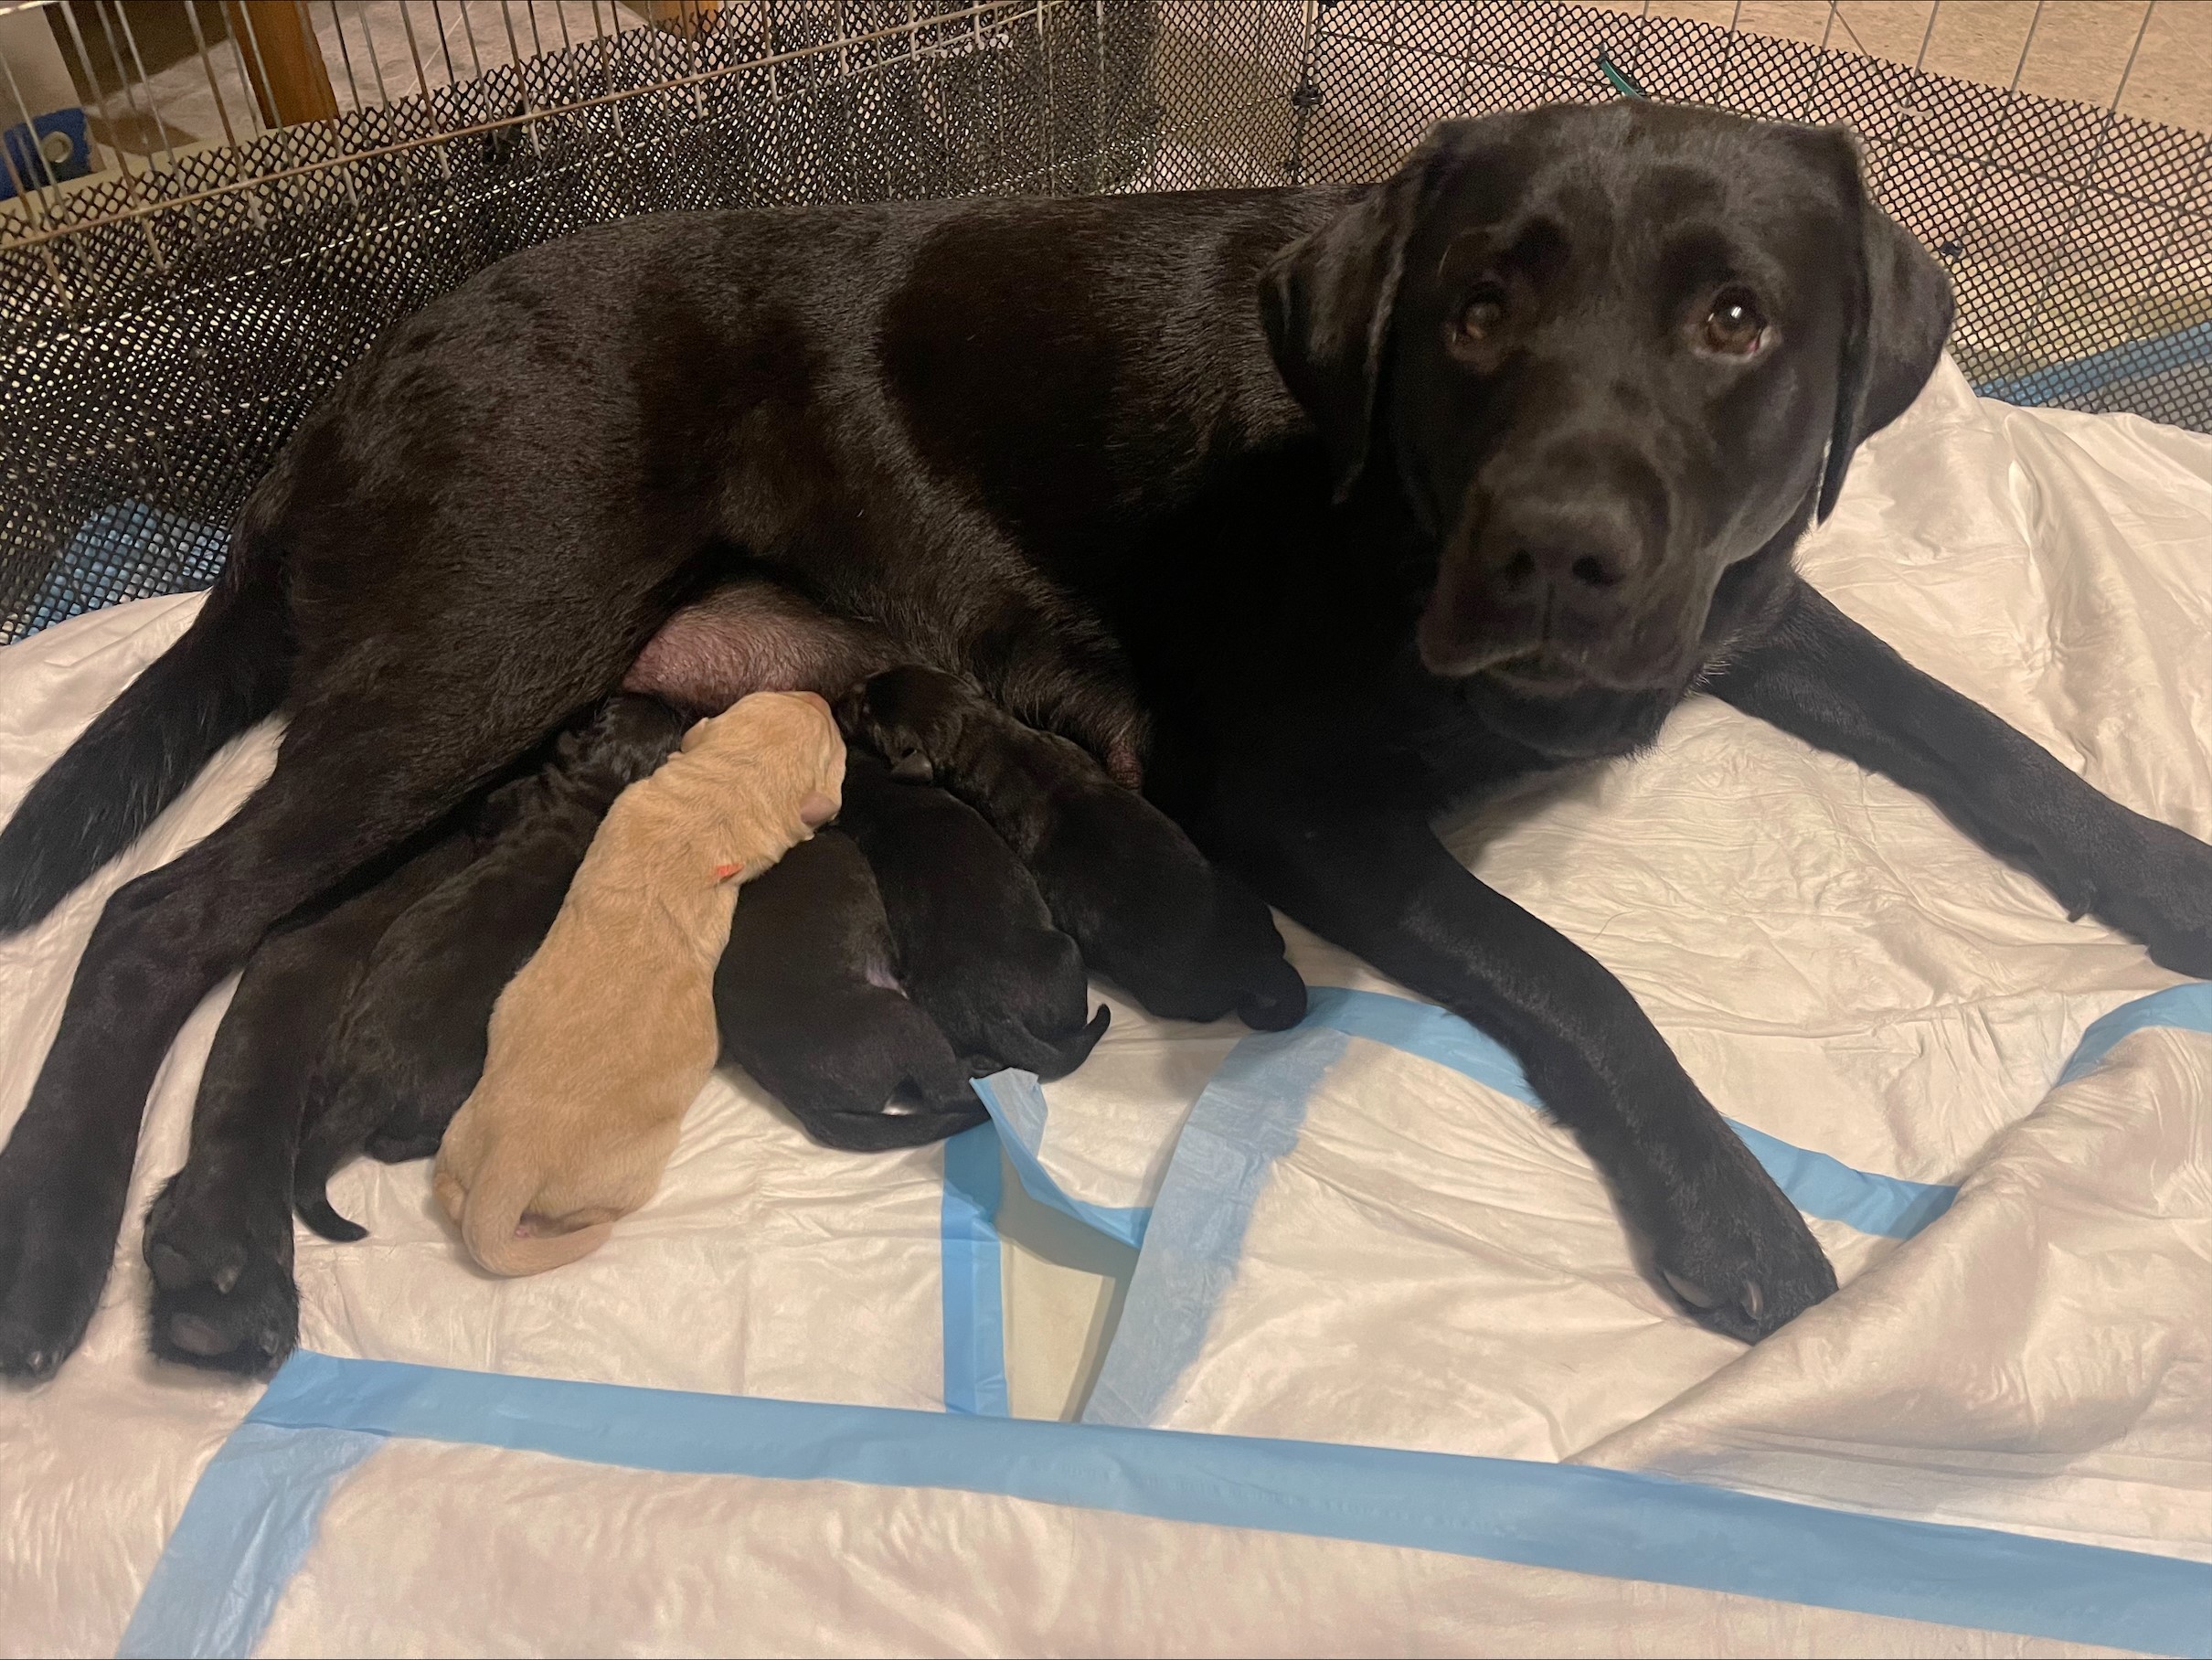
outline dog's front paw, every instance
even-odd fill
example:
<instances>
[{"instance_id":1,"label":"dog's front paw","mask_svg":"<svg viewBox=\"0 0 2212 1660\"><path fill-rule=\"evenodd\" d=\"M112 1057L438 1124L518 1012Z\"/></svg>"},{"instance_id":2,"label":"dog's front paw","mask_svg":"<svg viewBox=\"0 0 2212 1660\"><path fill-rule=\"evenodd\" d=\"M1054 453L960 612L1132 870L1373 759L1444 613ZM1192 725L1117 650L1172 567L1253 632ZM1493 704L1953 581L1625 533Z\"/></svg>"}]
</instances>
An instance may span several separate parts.
<instances>
[{"instance_id":1,"label":"dog's front paw","mask_svg":"<svg viewBox=\"0 0 2212 1660\"><path fill-rule=\"evenodd\" d=\"M93 1314L112 1262L124 1203L120 1188L112 1197L87 1190L68 1170L52 1167L38 1154L12 1144L0 1155L0 1377L33 1382L51 1376L80 1342Z\"/></svg>"},{"instance_id":2,"label":"dog's front paw","mask_svg":"<svg viewBox=\"0 0 2212 1660\"><path fill-rule=\"evenodd\" d=\"M1720 1150L1655 1207L1643 1208L1654 1264L1667 1290L1690 1315L1716 1331L1749 1343L1765 1337L1836 1291L1833 1267L1798 1211L1743 1145L1723 1127L1728 1147Z\"/></svg>"},{"instance_id":3,"label":"dog's front paw","mask_svg":"<svg viewBox=\"0 0 2212 1660\"><path fill-rule=\"evenodd\" d=\"M290 1215L282 1195L242 1195L220 1181L198 1179L189 1166L165 1185L148 1214L143 1250L154 1282L149 1325L150 1346L162 1358L209 1369L252 1376L268 1373L291 1352L298 1338L298 1312Z\"/></svg>"},{"instance_id":4,"label":"dog's front paw","mask_svg":"<svg viewBox=\"0 0 2212 1660\"><path fill-rule=\"evenodd\" d=\"M2161 967L2198 979L2212 979L2212 846L2172 826L2148 819L2143 821L2143 846L2123 887L2100 891L2090 908L2102 920L2140 941Z\"/></svg>"}]
</instances>

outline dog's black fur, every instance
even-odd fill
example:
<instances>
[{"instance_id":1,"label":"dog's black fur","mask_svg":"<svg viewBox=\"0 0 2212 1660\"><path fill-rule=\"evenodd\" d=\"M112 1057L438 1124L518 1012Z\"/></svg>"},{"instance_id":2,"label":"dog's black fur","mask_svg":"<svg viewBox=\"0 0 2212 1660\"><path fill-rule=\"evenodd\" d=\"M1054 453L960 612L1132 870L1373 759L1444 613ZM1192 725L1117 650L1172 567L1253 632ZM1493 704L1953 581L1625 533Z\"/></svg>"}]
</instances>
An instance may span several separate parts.
<instances>
[{"instance_id":1,"label":"dog's black fur","mask_svg":"<svg viewBox=\"0 0 2212 1660\"><path fill-rule=\"evenodd\" d=\"M378 939L309 1084L291 1186L295 1211L314 1232L333 1240L360 1240L367 1231L333 1209L325 1194L329 1176L343 1160L359 1150L388 1163L432 1156L452 1118L482 1077L491 1010L504 986L543 942L602 817L621 791L660 766L683 738L686 718L654 697L622 694L559 737L544 765L494 790L468 817L477 856L413 903Z\"/></svg>"},{"instance_id":2,"label":"dog's black fur","mask_svg":"<svg viewBox=\"0 0 2212 1660\"><path fill-rule=\"evenodd\" d=\"M397 918L476 857L467 833L448 825L395 867L388 858L351 884L341 900L271 933L250 957L212 1043L197 1096L186 1165L164 1187L149 1210L142 1247L154 1283L148 1327L151 1348L162 1357L211 1369L259 1374L282 1359L296 1343L298 1313L290 1216L282 1201L313 1069L378 942Z\"/></svg>"},{"instance_id":3,"label":"dog's black fur","mask_svg":"<svg viewBox=\"0 0 2212 1660\"><path fill-rule=\"evenodd\" d=\"M920 665L902 665L876 674L840 701L845 729L888 761L894 777L936 782L979 812L1031 872L1057 925L1075 939L1090 969L1118 983L1154 1015L1199 1021L1218 1020L1233 1012L1256 1029L1282 1029L1303 1015L1304 992L1267 907L1232 876L1207 862L1179 827L1142 796L1110 780L1097 760L1072 741L1026 726L993 704L963 678Z\"/></svg>"},{"instance_id":4,"label":"dog's black fur","mask_svg":"<svg viewBox=\"0 0 2212 1660\"><path fill-rule=\"evenodd\" d=\"M1966 830L2185 972L2212 974L2212 848L2112 803L1999 720L1911 669L1792 574L1792 545L1834 498L1857 444L1904 411L1936 364L1951 311L1941 270L1868 200L1846 137L1631 101L1444 123L1392 178L1374 187L849 207L627 219L510 259L399 327L308 419L244 512L226 573L196 623L38 782L0 839L0 927L26 926L135 835L230 732L282 705L292 717L275 772L228 825L112 899L83 957L44 1069L0 1161L0 1372L43 1376L78 1342L108 1268L147 1087L190 1007L280 920L448 808L621 677L655 628L710 580L749 572L896 636L905 659L972 674L1004 708L1104 755L1135 733L1150 794L1273 904L1502 1038L1601 1166L1658 1275L1717 1329L1755 1337L1827 1294L1834 1279L1812 1235L1610 974L1450 857L1428 820L1510 778L1643 744L1682 696L1704 689L1931 793Z\"/></svg>"},{"instance_id":5,"label":"dog's black fur","mask_svg":"<svg viewBox=\"0 0 2212 1660\"><path fill-rule=\"evenodd\" d=\"M897 988L895 947L886 910L868 862L850 835L834 828L822 830L744 888L713 988L724 1059L741 1068L785 1107L812 1138L834 1148L869 1152L925 1144L982 1123L987 1116L969 1083L971 1072L928 1015Z\"/></svg>"},{"instance_id":6,"label":"dog's black fur","mask_svg":"<svg viewBox=\"0 0 2212 1660\"><path fill-rule=\"evenodd\" d=\"M978 814L939 788L896 782L877 758L848 749L840 825L858 845L874 874L894 946L896 977L977 1077L1012 1066L1052 1080L1079 1066L1107 1027L1110 1013L1102 1005L1087 1023L1088 982L1077 942L1056 928L1029 873Z\"/></svg>"}]
</instances>

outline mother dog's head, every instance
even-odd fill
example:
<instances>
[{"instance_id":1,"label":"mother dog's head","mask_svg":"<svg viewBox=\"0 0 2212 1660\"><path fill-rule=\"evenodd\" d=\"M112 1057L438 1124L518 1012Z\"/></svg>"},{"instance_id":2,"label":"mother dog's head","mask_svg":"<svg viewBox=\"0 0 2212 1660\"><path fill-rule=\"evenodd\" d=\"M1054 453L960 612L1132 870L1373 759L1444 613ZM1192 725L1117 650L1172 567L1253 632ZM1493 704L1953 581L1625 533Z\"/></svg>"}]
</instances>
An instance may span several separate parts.
<instances>
[{"instance_id":1,"label":"mother dog's head","mask_svg":"<svg viewBox=\"0 0 2212 1660\"><path fill-rule=\"evenodd\" d=\"M1435 676L1466 678L1507 727L1546 728L1547 708L1680 694L1770 588L1752 570L1781 567L1797 533L1833 506L1856 445L1904 411L1935 367L1952 316L1946 276L1911 238L1866 199L1856 145L1845 133L1750 122L1716 112L1628 101L1559 107L1441 123L1394 176L1273 260L1261 284L1262 314L1281 372L1329 444L1341 495L1387 466L1439 559L1416 638L1421 663Z\"/></svg>"}]
</instances>

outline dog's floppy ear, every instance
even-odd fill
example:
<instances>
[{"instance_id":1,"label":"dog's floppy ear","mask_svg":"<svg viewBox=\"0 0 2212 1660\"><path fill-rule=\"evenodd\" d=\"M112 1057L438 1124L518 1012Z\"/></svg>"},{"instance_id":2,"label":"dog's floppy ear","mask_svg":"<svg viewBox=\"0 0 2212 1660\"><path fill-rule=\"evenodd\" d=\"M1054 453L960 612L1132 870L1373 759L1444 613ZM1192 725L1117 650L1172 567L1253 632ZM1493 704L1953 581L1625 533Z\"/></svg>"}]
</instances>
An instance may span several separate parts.
<instances>
[{"instance_id":1,"label":"dog's floppy ear","mask_svg":"<svg viewBox=\"0 0 2212 1660\"><path fill-rule=\"evenodd\" d=\"M1860 443L1900 416L1918 396L1936 368L1953 321L1954 301L1947 273L1911 234L1873 203L1865 185L1858 147L1853 135L1842 129L1821 129L1805 135L1826 147L1830 165L1840 167L1854 221L1848 259L1855 269L1841 345L1835 410L1816 513L1821 521L1830 515L1841 492L1852 456Z\"/></svg>"},{"instance_id":2,"label":"dog's floppy ear","mask_svg":"<svg viewBox=\"0 0 2212 1660\"><path fill-rule=\"evenodd\" d=\"M1315 230L1277 253L1262 271L1259 303L1272 356L1289 389L1318 426L1330 452L1336 500L1347 495L1366 466L1383 359L1411 230L1441 161L1473 122L1441 122L1394 174Z\"/></svg>"}]
</instances>

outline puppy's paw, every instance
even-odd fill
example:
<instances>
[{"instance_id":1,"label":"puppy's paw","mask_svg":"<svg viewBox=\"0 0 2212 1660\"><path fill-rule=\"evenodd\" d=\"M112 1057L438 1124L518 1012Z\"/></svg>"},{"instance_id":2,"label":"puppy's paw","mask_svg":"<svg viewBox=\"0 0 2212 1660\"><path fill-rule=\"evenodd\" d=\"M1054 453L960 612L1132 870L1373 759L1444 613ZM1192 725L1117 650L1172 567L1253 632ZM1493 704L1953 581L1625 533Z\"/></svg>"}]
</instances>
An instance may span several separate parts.
<instances>
[{"instance_id":1,"label":"puppy's paw","mask_svg":"<svg viewBox=\"0 0 2212 1660\"><path fill-rule=\"evenodd\" d=\"M1733 1133L1726 1134L1734 1150L1712 1160L1675 1194L1649 1235L1654 1264L1665 1287L1686 1312L1709 1328L1745 1342L1755 1342L1771 1334L1837 1290L1834 1270L1801 1215Z\"/></svg>"},{"instance_id":2,"label":"puppy's paw","mask_svg":"<svg viewBox=\"0 0 2212 1660\"><path fill-rule=\"evenodd\" d=\"M148 1214L143 1250L154 1282L149 1325L150 1345L158 1357L214 1370L256 1377L269 1372L289 1354L297 1342L298 1314L290 1215L281 1201L269 1203L271 1196L234 1191L232 1183L197 1179L189 1166L165 1185Z\"/></svg>"}]
</instances>

